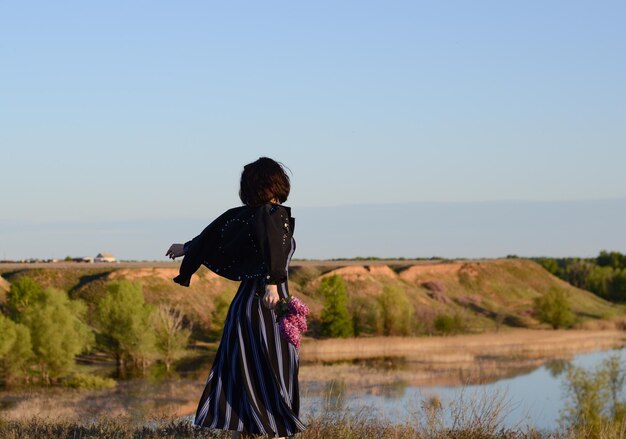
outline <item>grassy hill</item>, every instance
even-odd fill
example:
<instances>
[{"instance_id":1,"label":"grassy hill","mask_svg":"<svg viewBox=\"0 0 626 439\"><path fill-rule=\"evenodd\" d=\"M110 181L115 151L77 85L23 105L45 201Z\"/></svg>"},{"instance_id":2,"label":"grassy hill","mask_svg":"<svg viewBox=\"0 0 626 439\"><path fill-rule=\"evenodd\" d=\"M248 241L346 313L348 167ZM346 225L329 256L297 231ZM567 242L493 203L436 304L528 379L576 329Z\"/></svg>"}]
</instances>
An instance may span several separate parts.
<instances>
[{"instance_id":1,"label":"grassy hill","mask_svg":"<svg viewBox=\"0 0 626 439\"><path fill-rule=\"evenodd\" d=\"M313 332L323 306L323 298L316 292L322 277L337 274L344 279L351 305L375 301L386 286L403 290L414 308L416 333L433 333L433 321L440 315L456 316L463 321L466 332L480 332L493 330L503 326L538 328L543 326L533 317L533 300L555 288L566 293L579 325L584 325L586 321L609 318L626 314L623 306L610 303L589 292L575 288L554 276L533 261L521 259L502 259L498 260L442 261L378 261L370 263L359 261L353 263L326 261L293 262L290 275L290 288L292 293L302 298L311 308ZM203 268L194 277L190 288L179 287L170 280L177 274L177 264L142 264L105 265L56 264L0 266L0 301L12 281L21 276L32 277L41 284L66 290L72 298L83 299L92 310L98 299L105 293L107 283L114 280L127 279L141 283L147 301L154 304L167 303L182 310L195 327L195 336L205 339L211 331L214 311L220 302L229 301L236 291L237 283L226 280Z\"/></svg>"},{"instance_id":2,"label":"grassy hill","mask_svg":"<svg viewBox=\"0 0 626 439\"><path fill-rule=\"evenodd\" d=\"M341 276L346 282L349 297L351 301L363 298L374 300L387 285L404 290L415 308L415 318L426 332L430 331L434 319L440 315L457 315L465 322L467 331L474 332L497 329L499 325L534 328L543 327L533 316L533 300L554 289L565 292L579 325L589 320L606 319L625 314L624 306L610 303L589 292L576 288L552 275L535 262L522 259L502 259L495 260L452 262L424 262L408 265L404 262L396 264L390 262L372 265L353 265L334 268L302 267L293 274L292 278L315 311L320 312L323 301L314 293L321 277L336 274Z\"/></svg>"}]
</instances>

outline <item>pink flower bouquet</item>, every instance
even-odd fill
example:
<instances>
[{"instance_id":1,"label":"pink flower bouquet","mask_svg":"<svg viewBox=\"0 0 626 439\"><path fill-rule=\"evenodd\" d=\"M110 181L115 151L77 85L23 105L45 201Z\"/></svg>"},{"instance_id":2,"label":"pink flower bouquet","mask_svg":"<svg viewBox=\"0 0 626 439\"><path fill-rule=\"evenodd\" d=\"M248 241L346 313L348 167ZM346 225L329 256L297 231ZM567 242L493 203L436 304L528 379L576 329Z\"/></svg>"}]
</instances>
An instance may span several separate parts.
<instances>
[{"instance_id":1,"label":"pink flower bouquet","mask_svg":"<svg viewBox=\"0 0 626 439\"><path fill-rule=\"evenodd\" d=\"M307 331L307 324L306 317L309 312L308 306L298 298L289 295L288 298L280 300L277 306L277 321L279 325L279 330L289 343L293 344L296 348L300 348L300 341L303 333Z\"/></svg>"}]
</instances>

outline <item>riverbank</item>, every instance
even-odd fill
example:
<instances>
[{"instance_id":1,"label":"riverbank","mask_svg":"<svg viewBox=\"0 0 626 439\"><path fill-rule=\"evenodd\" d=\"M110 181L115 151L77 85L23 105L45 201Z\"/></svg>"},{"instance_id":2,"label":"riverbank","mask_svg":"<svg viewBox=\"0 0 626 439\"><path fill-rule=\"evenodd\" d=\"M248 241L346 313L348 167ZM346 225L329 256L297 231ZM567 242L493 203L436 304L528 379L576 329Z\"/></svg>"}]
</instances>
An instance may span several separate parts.
<instances>
[{"instance_id":1,"label":"riverbank","mask_svg":"<svg viewBox=\"0 0 626 439\"><path fill-rule=\"evenodd\" d=\"M626 345L626 332L620 331L560 330L554 331L515 329L494 333L443 337L377 338L364 338L333 340L307 340L301 347L300 387L302 399L324 397L337 384L346 395L359 394L374 395L395 386L401 389L411 386L458 386L487 383L527 373L550 361L571 358L574 354L620 347ZM185 374L179 378L155 380L147 378L118 382L117 388L97 390L78 390L62 388L22 387L4 389L0 393L1 415L8 420L27 420L34 416L75 422L104 415L145 419L152 419L164 414L186 416L195 412L198 397L212 362L207 358L205 363L190 376Z\"/></svg>"}]
</instances>

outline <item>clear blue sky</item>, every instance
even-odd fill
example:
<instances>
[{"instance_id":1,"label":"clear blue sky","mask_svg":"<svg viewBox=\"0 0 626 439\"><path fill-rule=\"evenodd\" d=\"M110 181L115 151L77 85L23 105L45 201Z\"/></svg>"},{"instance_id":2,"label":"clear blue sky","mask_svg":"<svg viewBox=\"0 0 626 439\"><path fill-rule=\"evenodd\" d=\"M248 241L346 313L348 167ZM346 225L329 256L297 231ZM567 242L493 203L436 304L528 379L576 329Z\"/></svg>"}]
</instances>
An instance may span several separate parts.
<instances>
[{"instance_id":1,"label":"clear blue sky","mask_svg":"<svg viewBox=\"0 0 626 439\"><path fill-rule=\"evenodd\" d=\"M371 203L600 200L626 198L626 3L619 1L567 1L375 2L125 2L17 1L0 3L0 238L34 224L89 223L106 222L206 219L237 203L237 184L242 165L264 154L283 161L293 172L292 207L297 208ZM9 257L25 256L12 244L1 250ZM43 257L49 250L28 246L30 254Z\"/></svg>"}]
</instances>

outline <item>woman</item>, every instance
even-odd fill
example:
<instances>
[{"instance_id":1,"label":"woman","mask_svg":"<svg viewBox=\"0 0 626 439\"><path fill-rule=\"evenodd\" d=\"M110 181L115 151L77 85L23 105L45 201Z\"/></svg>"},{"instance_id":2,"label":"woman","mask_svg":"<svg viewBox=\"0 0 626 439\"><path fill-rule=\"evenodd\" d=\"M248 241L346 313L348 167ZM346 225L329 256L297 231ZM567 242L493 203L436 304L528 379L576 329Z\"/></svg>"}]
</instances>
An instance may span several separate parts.
<instances>
[{"instance_id":1,"label":"woman","mask_svg":"<svg viewBox=\"0 0 626 439\"><path fill-rule=\"evenodd\" d=\"M280 299L288 297L287 267L295 248L293 237L294 222L289 208L281 205L287 200L290 189L290 181L281 164L269 158L263 157L245 166L241 176L239 196L244 205L227 211L210 224L199 236L184 244L173 244L165 254L173 259L184 256L179 275L173 280L181 285L188 286L193 273L203 264L218 274L241 283L228 311L221 341L196 412L194 425L216 429L231 430L233 439L241 437L241 433L274 437L285 437L294 435L306 427L299 418L298 350L280 334L274 309Z\"/></svg>"}]
</instances>

